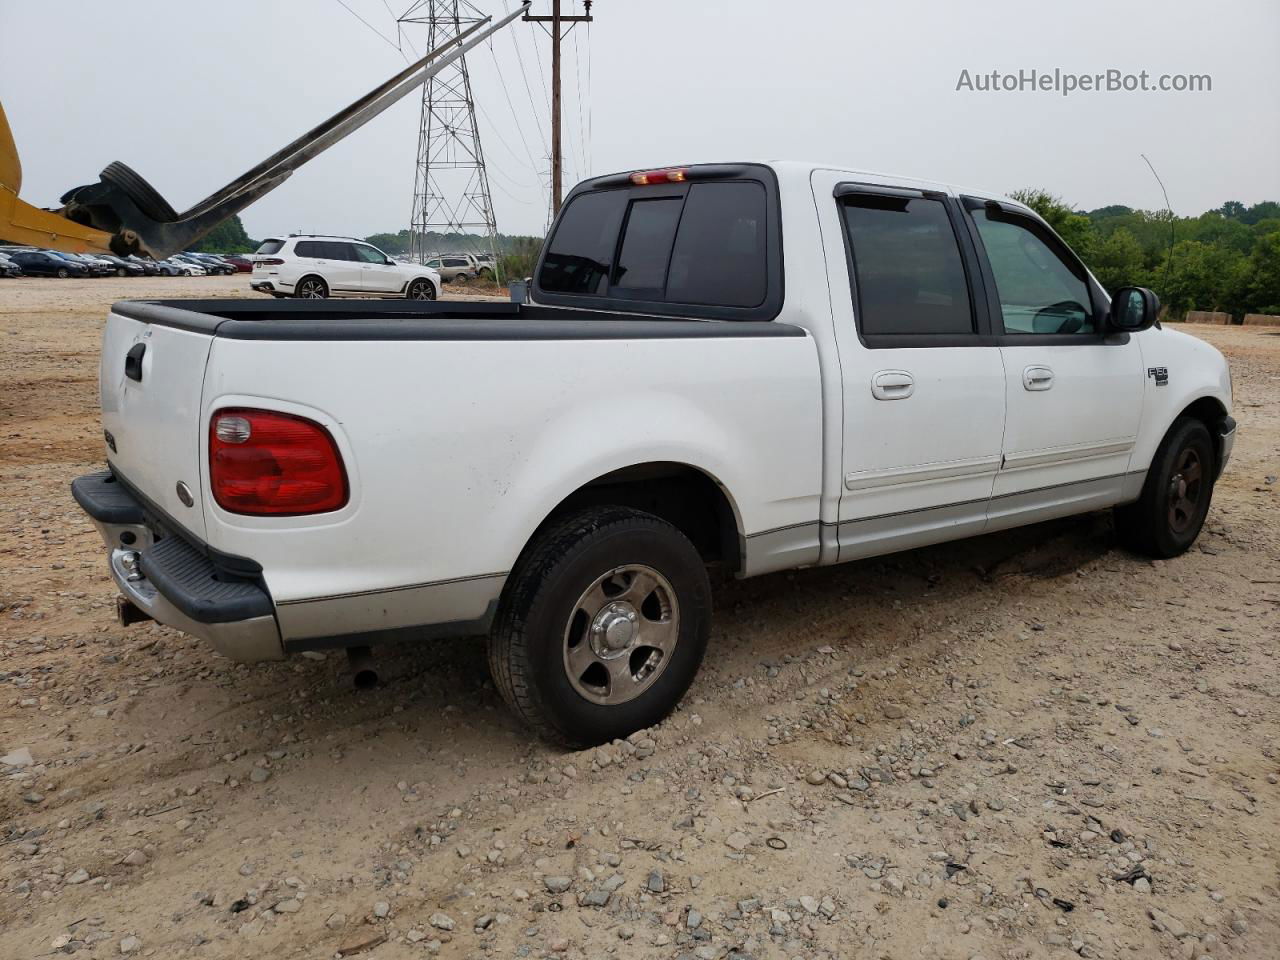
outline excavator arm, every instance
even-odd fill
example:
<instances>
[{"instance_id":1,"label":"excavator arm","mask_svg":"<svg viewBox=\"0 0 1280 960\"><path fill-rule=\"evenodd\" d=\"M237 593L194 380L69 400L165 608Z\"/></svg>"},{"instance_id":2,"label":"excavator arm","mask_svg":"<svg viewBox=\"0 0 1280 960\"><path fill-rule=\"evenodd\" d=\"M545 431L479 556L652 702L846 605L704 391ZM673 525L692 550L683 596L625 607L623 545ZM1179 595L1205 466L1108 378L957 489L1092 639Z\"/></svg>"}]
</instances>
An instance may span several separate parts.
<instances>
[{"instance_id":1,"label":"excavator arm","mask_svg":"<svg viewBox=\"0 0 1280 960\"><path fill-rule=\"evenodd\" d=\"M143 178L123 163L114 162L104 168L97 183L71 189L61 196L62 206L55 210L40 209L19 198L23 170L7 118L0 104L0 240L69 252L111 252L121 256L136 254L162 259L189 248L217 225L277 187L299 167L369 122L453 61L528 11L529 0L525 0L514 12L491 24L492 17L479 21L269 157L191 208L179 213Z\"/></svg>"}]
</instances>

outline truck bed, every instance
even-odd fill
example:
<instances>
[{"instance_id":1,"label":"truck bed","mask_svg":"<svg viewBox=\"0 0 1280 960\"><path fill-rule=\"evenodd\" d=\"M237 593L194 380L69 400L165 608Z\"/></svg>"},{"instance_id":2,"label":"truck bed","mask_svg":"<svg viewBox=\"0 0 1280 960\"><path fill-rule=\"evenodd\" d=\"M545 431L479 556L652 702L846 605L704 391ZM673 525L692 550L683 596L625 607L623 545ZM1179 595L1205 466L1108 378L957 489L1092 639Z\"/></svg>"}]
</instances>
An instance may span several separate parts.
<instances>
[{"instance_id":1,"label":"truck bed","mask_svg":"<svg viewBox=\"0 0 1280 960\"><path fill-rule=\"evenodd\" d=\"M801 328L776 322L728 321L690 317L674 318L606 311L500 302L381 300L280 300L189 299L116 302L112 312L131 319L225 339L246 340L436 340L459 341L488 340L570 340L795 337L806 336Z\"/></svg>"}]
</instances>

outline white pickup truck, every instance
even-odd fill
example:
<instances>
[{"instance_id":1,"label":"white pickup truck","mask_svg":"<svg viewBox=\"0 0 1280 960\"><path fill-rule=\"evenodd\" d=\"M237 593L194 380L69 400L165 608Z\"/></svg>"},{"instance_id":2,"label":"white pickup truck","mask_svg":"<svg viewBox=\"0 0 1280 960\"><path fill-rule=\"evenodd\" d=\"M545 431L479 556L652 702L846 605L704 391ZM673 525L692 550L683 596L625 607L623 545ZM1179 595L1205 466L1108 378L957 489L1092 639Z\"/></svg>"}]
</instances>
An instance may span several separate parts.
<instances>
[{"instance_id":1,"label":"white pickup truck","mask_svg":"<svg viewBox=\"0 0 1280 960\"><path fill-rule=\"evenodd\" d=\"M712 611L708 567L739 577L838 563L1113 506L1120 543L1160 558L1184 552L1197 536L1234 441L1229 368L1214 347L1157 323L1158 302L1148 290L1126 287L1110 299L1079 259L1036 214L1015 202L950 186L812 164L739 162L627 173L584 181L570 195L542 251L529 304L190 300L119 302L105 325L100 384L108 470L75 480L72 493L104 535L124 621L152 618L202 638L241 662L429 636L488 634L493 678L511 707L543 736L568 745L601 742L656 722L680 701L704 656Z\"/></svg>"}]
</instances>

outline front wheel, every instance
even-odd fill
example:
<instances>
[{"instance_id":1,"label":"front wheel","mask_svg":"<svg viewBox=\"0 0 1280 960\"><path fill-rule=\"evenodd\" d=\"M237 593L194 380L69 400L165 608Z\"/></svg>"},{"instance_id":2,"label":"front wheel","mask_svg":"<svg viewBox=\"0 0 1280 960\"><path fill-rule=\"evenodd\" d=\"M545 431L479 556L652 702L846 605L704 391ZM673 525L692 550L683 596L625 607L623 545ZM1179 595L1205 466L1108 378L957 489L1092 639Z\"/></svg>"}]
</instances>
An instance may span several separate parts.
<instances>
[{"instance_id":1,"label":"front wheel","mask_svg":"<svg viewBox=\"0 0 1280 960\"><path fill-rule=\"evenodd\" d=\"M419 279L412 282L409 287L407 293L407 299L426 300L436 300L436 292L434 286L430 281L423 279Z\"/></svg>"},{"instance_id":2,"label":"front wheel","mask_svg":"<svg viewBox=\"0 0 1280 960\"><path fill-rule=\"evenodd\" d=\"M57 271L57 277L61 279L66 279L69 275L68 269L63 268L59 268Z\"/></svg>"},{"instance_id":3,"label":"front wheel","mask_svg":"<svg viewBox=\"0 0 1280 960\"><path fill-rule=\"evenodd\" d=\"M683 533L658 517L628 508L604 507L580 511L551 524L526 551L510 579L489 641L489 661L495 684L512 710L542 737L568 747L582 747L612 740L657 723L675 707L695 677L707 645L711 607L709 578L701 557Z\"/></svg>"},{"instance_id":4,"label":"front wheel","mask_svg":"<svg viewBox=\"0 0 1280 960\"><path fill-rule=\"evenodd\" d=\"M308 299L323 299L328 297L328 287L324 280L317 277L307 277L300 281L295 289L294 297Z\"/></svg>"},{"instance_id":5,"label":"front wheel","mask_svg":"<svg viewBox=\"0 0 1280 960\"><path fill-rule=\"evenodd\" d=\"M1148 472L1140 498L1136 502L1115 508L1115 524L1120 541L1127 549L1156 558L1170 558L1185 552L1196 540L1202 528L1210 505L1217 470L1214 444L1206 426L1199 420L1184 418L1175 422L1158 448Z\"/></svg>"}]
</instances>

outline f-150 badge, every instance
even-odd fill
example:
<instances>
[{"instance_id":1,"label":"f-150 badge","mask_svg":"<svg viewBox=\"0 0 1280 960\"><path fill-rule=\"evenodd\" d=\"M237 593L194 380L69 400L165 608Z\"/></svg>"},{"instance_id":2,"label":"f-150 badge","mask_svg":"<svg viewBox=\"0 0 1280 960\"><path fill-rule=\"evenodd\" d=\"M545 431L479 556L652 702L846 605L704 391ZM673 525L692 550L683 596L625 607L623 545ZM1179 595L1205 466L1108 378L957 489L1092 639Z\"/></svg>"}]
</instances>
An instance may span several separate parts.
<instances>
[{"instance_id":1,"label":"f-150 badge","mask_svg":"<svg viewBox=\"0 0 1280 960\"><path fill-rule=\"evenodd\" d=\"M1150 378L1154 378L1156 387L1168 385L1168 372L1166 367L1149 367L1146 375Z\"/></svg>"}]
</instances>

